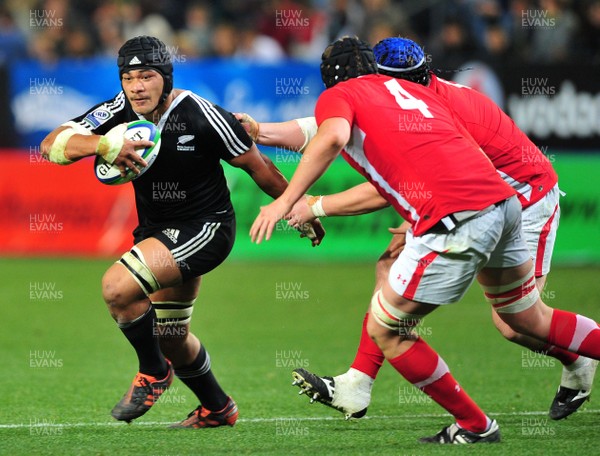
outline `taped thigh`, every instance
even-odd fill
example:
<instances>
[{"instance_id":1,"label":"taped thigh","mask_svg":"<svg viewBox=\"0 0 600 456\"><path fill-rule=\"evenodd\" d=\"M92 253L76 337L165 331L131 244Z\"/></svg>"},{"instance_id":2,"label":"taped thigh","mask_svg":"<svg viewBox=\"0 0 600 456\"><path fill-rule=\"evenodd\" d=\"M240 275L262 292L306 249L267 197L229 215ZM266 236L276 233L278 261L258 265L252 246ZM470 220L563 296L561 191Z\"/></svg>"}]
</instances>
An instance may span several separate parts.
<instances>
[{"instance_id":1,"label":"taped thigh","mask_svg":"<svg viewBox=\"0 0 600 456\"><path fill-rule=\"evenodd\" d=\"M193 305L196 300L190 301L160 301L152 303L156 313L157 319L156 324L162 326L171 326L175 325L180 326L186 325L190 323L193 310Z\"/></svg>"},{"instance_id":2,"label":"taped thigh","mask_svg":"<svg viewBox=\"0 0 600 456\"><path fill-rule=\"evenodd\" d=\"M498 313L517 313L526 310L535 304L539 297L539 292L537 288L534 273L534 268L531 268L529 272L522 278L512 283L499 286L482 286L486 299Z\"/></svg>"},{"instance_id":3,"label":"taped thigh","mask_svg":"<svg viewBox=\"0 0 600 456\"><path fill-rule=\"evenodd\" d=\"M125 253L117 262L123 265L142 289L146 295L149 295L161 288L161 287L152 271L146 263L145 259L140 249L134 246L130 251Z\"/></svg>"},{"instance_id":4,"label":"taped thigh","mask_svg":"<svg viewBox=\"0 0 600 456\"><path fill-rule=\"evenodd\" d=\"M411 329L419 324L424 315L420 315L407 313L400 310L395 307L385 299L380 289L373 296L371 303L371 313L378 324L393 331L401 332L405 332L406 328Z\"/></svg>"}]
</instances>

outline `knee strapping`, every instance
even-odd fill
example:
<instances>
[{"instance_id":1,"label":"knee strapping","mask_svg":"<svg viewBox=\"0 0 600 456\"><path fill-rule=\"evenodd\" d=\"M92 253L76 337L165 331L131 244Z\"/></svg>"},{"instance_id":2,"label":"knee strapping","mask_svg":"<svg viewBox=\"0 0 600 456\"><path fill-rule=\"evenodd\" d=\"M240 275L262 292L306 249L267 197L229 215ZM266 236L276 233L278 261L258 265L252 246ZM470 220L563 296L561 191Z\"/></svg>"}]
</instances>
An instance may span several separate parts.
<instances>
[{"instance_id":1,"label":"knee strapping","mask_svg":"<svg viewBox=\"0 0 600 456\"><path fill-rule=\"evenodd\" d=\"M424 315L420 315L407 313L396 308L390 303L385 298L379 289L373 296L371 303L371 313L378 324L393 331L403 332L416 326L417 326Z\"/></svg>"},{"instance_id":2,"label":"knee strapping","mask_svg":"<svg viewBox=\"0 0 600 456\"><path fill-rule=\"evenodd\" d=\"M517 313L526 310L536 303L539 297L539 291L537 290L533 267L523 278L509 284L498 286L482 286L486 300L491 304L498 313Z\"/></svg>"},{"instance_id":3,"label":"knee strapping","mask_svg":"<svg viewBox=\"0 0 600 456\"><path fill-rule=\"evenodd\" d=\"M160 284L147 264L141 250L134 246L130 251L125 253L117 262L125 266L128 271L139 285L146 295L149 295L161 288Z\"/></svg>"},{"instance_id":4,"label":"knee strapping","mask_svg":"<svg viewBox=\"0 0 600 456\"><path fill-rule=\"evenodd\" d=\"M193 304L195 300L190 301L169 301L153 302L157 318L156 323L158 325L167 326L171 326L175 325L180 326L186 325L190 323L193 310Z\"/></svg>"}]
</instances>

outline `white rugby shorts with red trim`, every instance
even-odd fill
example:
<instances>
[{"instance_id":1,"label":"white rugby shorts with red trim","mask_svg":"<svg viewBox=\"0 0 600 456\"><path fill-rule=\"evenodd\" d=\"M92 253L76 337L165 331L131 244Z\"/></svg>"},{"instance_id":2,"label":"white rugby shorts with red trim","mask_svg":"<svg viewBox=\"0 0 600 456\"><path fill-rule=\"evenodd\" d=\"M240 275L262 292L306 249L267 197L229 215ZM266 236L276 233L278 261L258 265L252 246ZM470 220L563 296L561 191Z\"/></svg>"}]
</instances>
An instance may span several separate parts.
<instances>
[{"instance_id":1,"label":"white rugby shorts with red trim","mask_svg":"<svg viewBox=\"0 0 600 456\"><path fill-rule=\"evenodd\" d=\"M521 230L521 205L515 195L483 215L467 220L448 233L428 233L417 237L413 236L412 230L407 231L405 248L391 267L388 279L393 290L406 299L430 304L441 305L457 302L462 298L480 270L485 266L506 268L521 265L531 258Z\"/></svg>"},{"instance_id":2,"label":"white rugby shorts with red trim","mask_svg":"<svg viewBox=\"0 0 600 456\"><path fill-rule=\"evenodd\" d=\"M560 191L557 185L539 201L522 211L522 227L524 238L531 253L535 268L535 277L540 277L548 274L550 270L551 259L555 243L557 230L559 225L560 213L560 208L559 203Z\"/></svg>"}]
</instances>

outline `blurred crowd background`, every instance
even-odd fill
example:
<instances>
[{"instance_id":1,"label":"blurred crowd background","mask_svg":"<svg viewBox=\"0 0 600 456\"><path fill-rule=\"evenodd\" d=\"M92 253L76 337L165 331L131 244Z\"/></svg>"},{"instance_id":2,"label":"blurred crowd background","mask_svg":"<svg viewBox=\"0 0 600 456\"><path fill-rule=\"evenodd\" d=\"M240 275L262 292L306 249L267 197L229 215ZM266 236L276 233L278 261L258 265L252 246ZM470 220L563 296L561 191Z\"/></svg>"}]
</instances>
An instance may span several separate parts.
<instances>
[{"instance_id":1,"label":"blurred crowd background","mask_svg":"<svg viewBox=\"0 0 600 456\"><path fill-rule=\"evenodd\" d=\"M373 44L385 37L399 35L410 37L425 46L427 52L443 58L446 64L458 64L473 58L494 63L506 60L529 63L567 63L577 61L600 64L600 0L336 0L227 0L216 2L197 0L5 0L0 3L0 65L19 59L35 59L50 63L64 57L115 56L120 45L128 38L143 34L159 36L179 54L192 58L218 57L246 59L261 62L275 62L289 57L316 62L327 44L342 35L354 34Z\"/></svg>"},{"instance_id":2,"label":"blurred crowd background","mask_svg":"<svg viewBox=\"0 0 600 456\"><path fill-rule=\"evenodd\" d=\"M561 233L554 257L556 261L600 263L600 186L591 186L600 170L600 0L75 0L0 0L0 190L0 218L5 221L0 242L0 254L111 255L130 247L130 227L136 222L127 186L99 189L88 164L80 163L81 174L48 165L39 155L39 145L50 130L115 94L119 87L115 65L118 50L128 38L143 34L157 36L165 41L176 65L176 83L234 112L248 112L261 121L279 121L311 115L323 86L318 70L321 55L327 44L344 35L357 35L372 45L389 36L406 36L420 43L431 56L431 67L441 72L442 76L485 93L507 112L555 166L568 197L561 206ZM319 258L352 259L371 258L373 241L386 245L386 228L398 222L392 210L387 216L378 214L347 227L341 220L334 230L340 230ZM255 215L258 188L235 178L239 232L246 232ZM329 173L316 194L327 194L360 182L360 176L344 165ZM292 254L285 235L260 254L315 260L314 253L303 248ZM31 229L30 217L50 216L66 225L60 236ZM297 154L275 149L267 151L276 165L290 176L297 163ZM247 236L235 241L238 258L256 259L257 252ZM73 187L77 189L77 202L72 199ZM38 189L53 188L51 195ZM69 180L70 185L55 185Z\"/></svg>"}]
</instances>

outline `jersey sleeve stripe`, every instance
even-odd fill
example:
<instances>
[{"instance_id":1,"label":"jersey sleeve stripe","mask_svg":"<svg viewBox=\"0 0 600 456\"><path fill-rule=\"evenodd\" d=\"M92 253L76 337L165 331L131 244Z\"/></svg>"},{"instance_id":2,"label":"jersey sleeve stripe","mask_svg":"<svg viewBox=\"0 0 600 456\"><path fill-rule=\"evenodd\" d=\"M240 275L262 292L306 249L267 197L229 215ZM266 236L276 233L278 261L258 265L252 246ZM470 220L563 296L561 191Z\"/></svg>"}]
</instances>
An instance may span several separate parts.
<instances>
[{"instance_id":1,"label":"jersey sleeve stripe","mask_svg":"<svg viewBox=\"0 0 600 456\"><path fill-rule=\"evenodd\" d=\"M72 122L88 130L92 131L98 128L113 118L115 114L125 109L126 105L126 101L124 93L122 91L112 100L106 102L95 107L83 116L82 116L80 121ZM92 115L98 110L110 112L110 116L103 119ZM94 122L87 120L89 116L93 116Z\"/></svg>"},{"instance_id":2,"label":"jersey sleeve stripe","mask_svg":"<svg viewBox=\"0 0 600 456\"><path fill-rule=\"evenodd\" d=\"M212 105L205 100L199 97L195 97L202 110L213 127L217 131L232 154L239 155L247 151L246 147L239 139L233 131L231 127L218 111L216 111Z\"/></svg>"},{"instance_id":3,"label":"jersey sleeve stripe","mask_svg":"<svg viewBox=\"0 0 600 456\"><path fill-rule=\"evenodd\" d=\"M248 149L237 136L231 127L223 117L212 105L202 98L192 94L193 99L197 102L211 125L219 135L229 150L234 156L238 156L246 152Z\"/></svg>"},{"instance_id":4,"label":"jersey sleeve stripe","mask_svg":"<svg viewBox=\"0 0 600 456\"><path fill-rule=\"evenodd\" d=\"M124 92L120 92L111 103L107 103L105 107L112 113L114 113L123 110L125 106L125 97Z\"/></svg>"}]
</instances>

